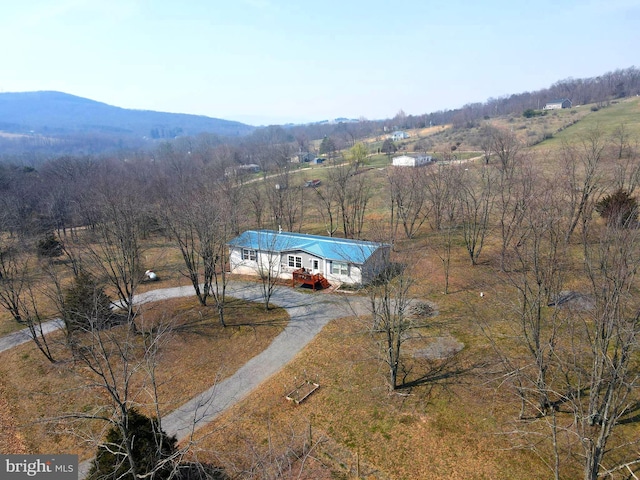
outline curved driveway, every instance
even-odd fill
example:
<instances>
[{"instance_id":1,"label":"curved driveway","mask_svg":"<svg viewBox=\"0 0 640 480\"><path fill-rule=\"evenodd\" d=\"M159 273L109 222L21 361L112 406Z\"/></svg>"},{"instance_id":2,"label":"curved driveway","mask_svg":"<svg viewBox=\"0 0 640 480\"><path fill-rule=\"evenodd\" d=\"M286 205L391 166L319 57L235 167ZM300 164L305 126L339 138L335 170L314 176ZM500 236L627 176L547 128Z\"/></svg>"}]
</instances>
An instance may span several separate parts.
<instances>
[{"instance_id":1,"label":"curved driveway","mask_svg":"<svg viewBox=\"0 0 640 480\"><path fill-rule=\"evenodd\" d=\"M324 294L301 293L289 288L278 288L272 296L273 303L286 309L290 317L287 327L272 342L266 349L250 360L234 374L195 397L162 419L162 426L168 434L176 435L180 441L193 431L205 425L225 410L240 400L270 376L278 371L286 364L308 343L312 340L329 321L354 314L351 306L340 297ZM261 302L260 284L233 282L227 292L229 296L250 301Z\"/></svg>"},{"instance_id":2,"label":"curved driveway","mask_svg":"<svg viewBox=\"0 0 640 480\"><path fill-rule=\"evenodd\" d=\"M170 435L176 435L178 440L182 440L214 419L225 410L239 401L269 377L278 371L312 340L329 321L338 318L353 315L355 311L362 312L364 303L356 297L351 298L355 302L347 302L342 297L319 293L302 293L286 287L275 289L271 299L273 304L285 308L290 317L289 323L264 351L251 359L231 376L218 383L196 396L174 411L162 418L162 428ZM149 291L136 296L136 303L140 304L172 298L194 295L193 286L185 286ZM258 283L233 281L228 284L227 296L249 301L262 302L261 285ZM30 335L27 329L0 338L0 352L30 340ZM60 320L53 320L44 324L47 333L60 327ZM89 461L80 464L79 478L83 478L88 471Z\"/></svg>"}]
</instances>

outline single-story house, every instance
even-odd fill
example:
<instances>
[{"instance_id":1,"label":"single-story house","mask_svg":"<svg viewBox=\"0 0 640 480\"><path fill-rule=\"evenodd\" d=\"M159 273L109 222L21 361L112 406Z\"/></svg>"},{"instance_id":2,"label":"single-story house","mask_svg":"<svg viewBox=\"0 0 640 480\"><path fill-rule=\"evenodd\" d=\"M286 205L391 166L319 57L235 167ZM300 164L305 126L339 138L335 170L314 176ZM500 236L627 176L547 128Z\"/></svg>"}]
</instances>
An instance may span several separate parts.
<instances>
[{"instance_id":1,"label":"single-story house","mask_svg":"<svg viewBox=\"0 0 640 480\"><path fill-rule=\"evenodd\" d=\"M409 134L407 132L401 131L396 131L391 135L391 139L394 141L397 141L409 138Z\"/></svg>"},{"instance_id":2,"label":"single-story house","mask_svg":"<svg viewBox=\"0 0 640 480\"><path fill-rule=\"evenodd\" d=\"M291 279L294 272L301 271L324 277L331 283L360 284L368 283L387 266L389 261L390 244L288 232L280 232L268 230L249 230L228 242L230 254L230 267L231 273L258 275L262 272L269 272L274 276L285 279Z\"/></svg>"},{"instance_id":3,"label":"single-story house","mask_svg":"<svg viewBox=\"0 0 640 480\"><path fill-rule=\"evenodd\" d=\"M403 156L394 157L392 160L392 166L404 166L415 167L425 165L430 163L433 161L433 157L429 156L415 156L401 155Z\"/></svg>"},{"instance_id":4,"label":"single-story house","mask_svg":"<svg viewBox=\"0 0 640 480\"><path fill-rule=\"evenodd\" d=\"M568 99L557 99L546 103L544 107L542 108L545 110L560 109L571 108L572 104L572 102Z\"/></svg>"}]
</instances>

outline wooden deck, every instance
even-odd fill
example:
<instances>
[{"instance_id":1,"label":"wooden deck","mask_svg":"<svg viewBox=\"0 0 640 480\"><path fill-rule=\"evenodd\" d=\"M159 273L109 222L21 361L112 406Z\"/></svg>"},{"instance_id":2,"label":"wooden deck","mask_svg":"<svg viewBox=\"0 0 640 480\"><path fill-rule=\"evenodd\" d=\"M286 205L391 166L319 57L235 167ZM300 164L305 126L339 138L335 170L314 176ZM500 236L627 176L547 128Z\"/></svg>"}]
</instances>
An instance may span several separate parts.
<instances>
[{"instance_id":1,"label":"wooden deck","mask_svg":"<svg viewBox=\"0 0 640 480\"><path fill-rule=\"evenodd\" d=\"M330 287L330 284L322 274L313 274L309 272L304 269L298 269L293 272L292 280L292 284L295 288L295 284L310 285L314 291L318 288L321 289Z\"/></svg>"}]
</instances>

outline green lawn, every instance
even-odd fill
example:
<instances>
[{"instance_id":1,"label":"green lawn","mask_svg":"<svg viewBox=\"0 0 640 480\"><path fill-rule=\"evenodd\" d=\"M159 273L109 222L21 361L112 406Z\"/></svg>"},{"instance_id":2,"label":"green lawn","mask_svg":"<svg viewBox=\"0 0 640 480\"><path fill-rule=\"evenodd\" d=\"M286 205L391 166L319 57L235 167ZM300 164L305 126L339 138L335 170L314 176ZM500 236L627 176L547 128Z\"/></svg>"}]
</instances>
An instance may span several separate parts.
<instances>
[{"instance_id":1,"label":"green lawn","mask_svg":"<svg viewBox=\"0 0 640 480\"><path fill-rule=\"evenodd\" d=\"M617 128L623 125L633 144L635 139L640 138L640 97L628 98L596 111L591 111L592 105L577 106L577 110L582 109L589 109L589 113L576 123L566 128L559 132L554 132L553 137L537 145L535 148L540 149L558 148L564 143L574 143L578 141L588 132L596 128L600 129L606 136L611 136ZM568 109L563 111L563 115L570 114Z\"/></svg>"}]
</instances>

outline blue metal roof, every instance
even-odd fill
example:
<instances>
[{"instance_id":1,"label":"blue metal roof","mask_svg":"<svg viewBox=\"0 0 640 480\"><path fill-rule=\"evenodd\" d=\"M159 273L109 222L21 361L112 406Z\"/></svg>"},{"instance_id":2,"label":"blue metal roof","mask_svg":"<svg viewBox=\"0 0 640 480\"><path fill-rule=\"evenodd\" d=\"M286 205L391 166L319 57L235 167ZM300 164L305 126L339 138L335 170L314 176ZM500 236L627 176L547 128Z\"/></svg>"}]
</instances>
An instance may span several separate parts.
<instances>
[{"instance_id":1,"label":"blue metal roof","mask_svg":"<svg viewBox=\"0 0 640 480\"><path fill-rule=\"evenodd\" d=\"M250 230L243 233L229 242L229 246L281 253L291 251L300 250L324 259L347 262L355 264L363 264L377 249L388 245L381 243L304 234L288 232L279 232L268 230Z\"/></svg>"}]
</instances>

